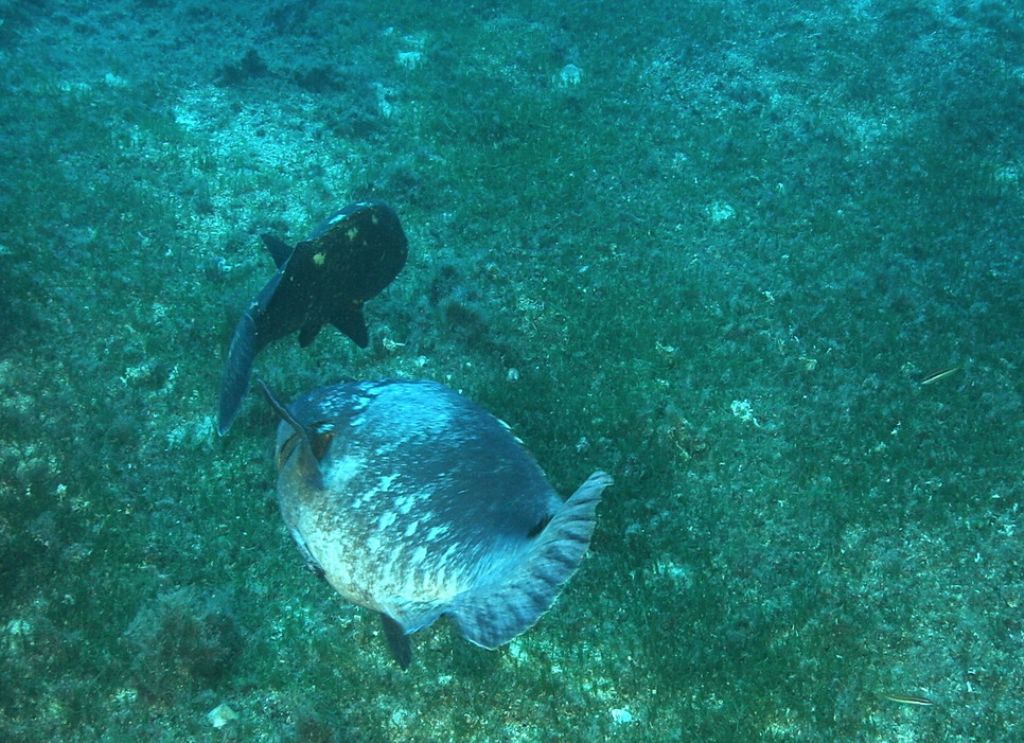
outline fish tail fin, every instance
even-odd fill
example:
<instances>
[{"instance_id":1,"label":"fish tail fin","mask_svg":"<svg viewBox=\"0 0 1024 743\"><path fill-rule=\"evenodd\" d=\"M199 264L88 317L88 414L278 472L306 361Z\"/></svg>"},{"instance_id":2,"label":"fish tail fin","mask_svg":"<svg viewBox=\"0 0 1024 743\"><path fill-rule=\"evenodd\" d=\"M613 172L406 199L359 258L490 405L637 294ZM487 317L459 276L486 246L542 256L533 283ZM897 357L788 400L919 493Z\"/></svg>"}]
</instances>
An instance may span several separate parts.
<instances>
[{"instance_id":1,"label":"fish tail fin","mask_svg":"<svg viewBox=\"0 0 1024 743\"><path fill-rule=\"evenodd\" d=\"M611 485L613 478L599 470L591 475L563 505L541 532L535 537L526 558L505 581L467 593L455 601L451 614L461 633L467 640L485 648L493 649L509 641L535 624L550 607L565 584L578 568L587 549L596 524L596 509L604 489Z\"/></svg>"},{"instance_id":2,"label":"fish tail fin","mask_svg":"<svg viewBox=\"0 0 1024 743\"><path fill-rule=\"evenodd\" d=\"M253 360L257 352L256 341L256 326L251 314L247 311L242 316L235 330L229 349L222 382L219 402L218 429L220 435L225 435L231 426L240 409L242 400L248 388Z\"/></svg>"}]
</instances>

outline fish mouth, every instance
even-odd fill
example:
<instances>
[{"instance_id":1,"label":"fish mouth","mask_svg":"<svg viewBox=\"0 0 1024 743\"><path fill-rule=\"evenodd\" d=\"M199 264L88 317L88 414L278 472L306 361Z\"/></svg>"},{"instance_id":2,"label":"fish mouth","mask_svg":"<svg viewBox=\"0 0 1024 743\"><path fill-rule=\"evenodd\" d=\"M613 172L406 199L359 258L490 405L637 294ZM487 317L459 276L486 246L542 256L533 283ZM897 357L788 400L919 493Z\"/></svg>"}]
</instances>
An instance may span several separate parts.
<instances>
[{"instance_id":1,"label":"fish mouth","mask_svg":"<svg viewBox=\"0 0 1024 743\"><path fill-rule=\"evenodd\" d=\"M279 471L283 468L291 456L302 437L299 433L295 432L284 441L278 450L275 464Z\"/></svg>"}]
</instances>

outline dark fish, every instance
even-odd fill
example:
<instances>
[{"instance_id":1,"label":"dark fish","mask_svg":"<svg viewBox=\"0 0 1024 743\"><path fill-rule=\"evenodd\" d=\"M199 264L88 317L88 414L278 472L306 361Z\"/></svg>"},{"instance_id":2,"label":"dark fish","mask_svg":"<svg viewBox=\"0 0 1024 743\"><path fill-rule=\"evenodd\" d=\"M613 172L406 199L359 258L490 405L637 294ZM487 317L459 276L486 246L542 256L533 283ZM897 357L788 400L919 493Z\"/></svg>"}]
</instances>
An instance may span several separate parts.
<instances>
[{"instance_id":1,"label":"dark fish","mask_svg":"<svg viewBox=\"0 0 1024 743\"><path fill-rule=\"evenodd\" d=\"M264 385L263 390L282 419L277 435L278 498L284 520L307 561L347 600L380 613L390 648L403 669L412 660L408 635L429 625L443 615L450 617L466 640L492 650L528 629L545 613L579 565L589 545L601 492L613 482L607 474L595 471L566 502L558 496L531 455L503 423L449 388L435 382L387 380L354 382L317 389L284 408Z\"/></svg>"},{"instance_id":2,"label":"dark fish","mask_svg":"<svg viewBox=\"0 0 1024 743\"><path fill-rule=\"evenodd\" d=\"M262 239L278 267L274 276L245 310L235 330L229 350L221 387L218 426L221 436L227 432L238 412L247 389L253 360L264 347L273 341L299 330L299 346L306 347L312 342L323 325L331 323L361 347L368 346L368 333L361 306L385 288L404 266L407 255L407 240L394 210L381 202L359 202L347 206L324 221L309 238L292 248L276 237L263 234Z\"/></svg>"}]
</instances>

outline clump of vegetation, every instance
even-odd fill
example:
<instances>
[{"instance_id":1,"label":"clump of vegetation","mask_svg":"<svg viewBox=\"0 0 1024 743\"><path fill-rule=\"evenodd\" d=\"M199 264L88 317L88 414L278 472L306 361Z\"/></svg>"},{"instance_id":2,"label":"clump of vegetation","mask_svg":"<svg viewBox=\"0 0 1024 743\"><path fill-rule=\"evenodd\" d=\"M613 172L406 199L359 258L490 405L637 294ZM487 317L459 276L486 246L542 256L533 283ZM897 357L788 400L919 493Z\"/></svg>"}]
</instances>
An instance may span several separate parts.
<instances>
[{"instance_id":1,"label":"clump of vegetation","mask_svg":"<svg viewBox=\"0 0 1024 743\"><path fill-rule=\"evenodd\" d=\"M161 595L141 608L125 634L125 640L134 653L131 663L132 674L140 692L153 698L167 701L183 693L214 686L229 674L242 649L242 636L237 622L225 599L221 596L208 594L194 587L184 587Z\"/></svg>"}]
</instances>

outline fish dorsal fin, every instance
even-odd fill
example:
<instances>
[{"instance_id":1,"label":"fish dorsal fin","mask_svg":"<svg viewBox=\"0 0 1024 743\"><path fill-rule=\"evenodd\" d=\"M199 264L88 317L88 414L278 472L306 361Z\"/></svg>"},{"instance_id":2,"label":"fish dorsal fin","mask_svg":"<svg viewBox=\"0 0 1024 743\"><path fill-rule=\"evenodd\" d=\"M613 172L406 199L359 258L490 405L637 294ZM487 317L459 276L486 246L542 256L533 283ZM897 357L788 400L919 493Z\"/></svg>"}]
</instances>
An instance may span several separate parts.
<instances>
[{"instance_id":1,"label":"fish dorsal fin","mask_svg":"<svg viewBox=\"0 0 1024 743\"><path fill-rule=\"evenodd\" d=\"M276 236L269 234L262 234L261 239L279 269L285 264L293 252L293 248Z\"/></svg>"},{"instance_id":2,"label":"fish dorsal fin","mask_svg":"<svg viewBox=\"0 0 1024 743\"><path fill-rule=\"evenodd\" d=\"M552 604L566 582L577 569L588 547L596 522L596 509L604 489L612 483L611 476L599 471L591 475L554 515L534 539L525 558L504 581L471 590L456 599L450 613L461 633L466 639L484 648L493 649L507 642L536 623Z\"/></svg>"}]
</instances>

